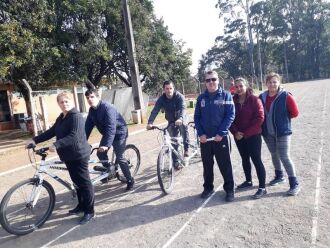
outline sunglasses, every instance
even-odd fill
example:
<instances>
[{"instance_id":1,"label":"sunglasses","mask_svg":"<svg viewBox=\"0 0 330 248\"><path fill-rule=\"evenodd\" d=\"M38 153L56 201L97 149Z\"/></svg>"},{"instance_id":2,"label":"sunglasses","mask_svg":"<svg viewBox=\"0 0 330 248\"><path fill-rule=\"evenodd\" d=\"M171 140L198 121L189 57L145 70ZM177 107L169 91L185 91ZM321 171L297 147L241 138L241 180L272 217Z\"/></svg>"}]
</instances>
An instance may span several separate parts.
<instances>
[{"instance_id":1,"label":"sunglasses","mask_svg":"<svg viewBox=\"0 0 330 248\"><path fill-rule=\"evenodd\" d=\"M213 82L217 81L217 78L211 78L204 80L208 83L210 83L212 81Z\"/></svg>"}]
</instances>

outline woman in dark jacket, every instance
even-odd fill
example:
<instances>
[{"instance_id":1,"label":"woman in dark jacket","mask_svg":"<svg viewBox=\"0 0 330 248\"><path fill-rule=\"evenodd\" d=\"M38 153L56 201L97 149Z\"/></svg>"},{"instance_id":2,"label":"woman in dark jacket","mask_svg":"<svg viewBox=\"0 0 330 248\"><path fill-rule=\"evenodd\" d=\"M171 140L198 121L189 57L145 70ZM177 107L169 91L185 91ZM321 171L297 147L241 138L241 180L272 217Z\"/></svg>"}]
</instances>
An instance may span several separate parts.
<instances>
[{"instance_id":1,"label":"woman in dark jacket","mask_svg":"<svg viewBox=\"0 0 330 248\"><path fill-rule=\"evenodd\" d=\"M56 141L49 148L50 153L57 151L60 158L66 165L73 183L78 187L77 191L78 201L77 207L69 211L69 214L77 214L83 211L84 215L80 220L78 224L84 224L90 221L94 216L94 189L89 175L88 164L90 156L90 147L87 141L85 133L83 116L73 107L71 96L66 92L62 92L57 97L58 104L62 112L56 120L55 124L48 130L38 136L34 137L30 143L34 143L36 144L50 139L56 136Z\"/></svg>"},{"instance_id":2,"label":"woman in dark jacket","mask_svg":"<svg viewBox=\"0 0 330 248\"><path fill-rule=\"evenodd\" d=\"M264 113L262 104L260 99L252 94L252 89L249 88L247 82L244 78L236 78L235 83L236 93L233 98L235 105L235 119L230 129L233 135L242 160L242 164L246 180L242 184L238 185L237 189L241 189L251 187L253 186L251 172L251 166L250 157L255 166L259 182L259 188L253 196L256 199L260 198L266 194L265 181L266 173L261 157L261 147L262 141L261 136L262 128L261 128L264 118Z\"/></svg>"}]
</instances>

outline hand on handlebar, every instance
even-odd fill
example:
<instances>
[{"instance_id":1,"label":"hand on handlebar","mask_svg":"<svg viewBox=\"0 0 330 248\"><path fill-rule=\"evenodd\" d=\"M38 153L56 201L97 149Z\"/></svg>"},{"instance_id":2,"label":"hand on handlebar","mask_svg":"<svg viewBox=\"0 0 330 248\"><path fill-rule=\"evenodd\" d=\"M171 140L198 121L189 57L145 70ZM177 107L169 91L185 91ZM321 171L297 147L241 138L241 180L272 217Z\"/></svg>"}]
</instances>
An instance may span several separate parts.
<instances>
[{"instance_id":1,"label":"hand on handlebar","mask_svg":"<svg viewBox=\"0 0 330 248\"><path fill-rule=\"evenodd\" d=\"M106 152L109 148L105 146L101 146L98 148L98 152Z\"/></svg>"},{"instance_id":2,"label":"hand on handlebar","mask_svg":"<svg viewBox=\"0 0 330 248\"><path fill-rule=\"evenodd\" d=\"M52 144L49 148L49 151L52 152L56 152L56 147L53 145Z\"/></svg>"},{"instance_id":3,"label":"hand on handlebar","mask_svg":"<svg viewBox=\"0 0 330 248\"><path fill-rule=\"evenodd\" d=\"M181 122L183 121L179 119L175 121L175 125L177 126L181 126L183 122Z\"/></svg>"},{"instance_id":4,"label":"hand on handlebar","mask_svg":"<svg viewBox=\"0 0 330 248\"><path fill-rule=\"evenodd\" d=\"M148 124L146 127L147 130L152 130L153 128L153 124Z\"/></svg>"},{"instance_id":5,"label":"hand on handlebar","mask_svg":"<svg viewBox=\"0 0 330 248\"><path fill-rule=\"evenodd\" d=\"M31 149L35 147L36 147L36 142L35 144L34 140L31 140L27 141L25 145L25 149Z\"/></svg>"}]
</instances>

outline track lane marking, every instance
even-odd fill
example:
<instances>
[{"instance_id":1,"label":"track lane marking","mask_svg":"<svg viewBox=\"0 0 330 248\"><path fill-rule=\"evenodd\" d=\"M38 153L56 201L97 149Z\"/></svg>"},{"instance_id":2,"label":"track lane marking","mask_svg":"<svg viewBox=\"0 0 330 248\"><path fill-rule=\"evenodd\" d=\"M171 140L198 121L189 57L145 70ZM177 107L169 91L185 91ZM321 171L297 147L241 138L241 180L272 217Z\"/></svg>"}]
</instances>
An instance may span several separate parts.
<instances>
[{"instance_id":1,"label":"track lane marking","mask_svg":"<svg viewBox=\"0 0 330 248\"><path fill-rule=\"evenodd\" d=\"M323 161L322 159L323 155L323 149L325 140L324 133L323 129L321 127L320 142L321 146L320 146L318 159L317 170L316 180L315 191L314 207L314 211L312 219L312 224L311 237L312 247L316 246L318 231L319 206L320 202L321 177L321 173ZM324 100L323 105L321 121L322 121L322 127L325 123L326 115L326 110L327 104L326 104L328 87L326 87Z\"/></svg>"}]
</instances>

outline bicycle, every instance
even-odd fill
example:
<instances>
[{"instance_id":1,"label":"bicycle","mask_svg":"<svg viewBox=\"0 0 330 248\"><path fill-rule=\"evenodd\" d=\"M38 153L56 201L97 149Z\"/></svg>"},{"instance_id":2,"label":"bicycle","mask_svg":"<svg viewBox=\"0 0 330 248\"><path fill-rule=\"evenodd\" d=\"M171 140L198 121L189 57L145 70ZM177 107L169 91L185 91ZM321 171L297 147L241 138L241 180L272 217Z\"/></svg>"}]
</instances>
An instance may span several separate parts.
<instances>
[{"instance_id":1,"label":"bicycle","mask_svg":"<svg viewBox=\"0 0 330 248\"><path fill-rule=\"evenodd\" d=\"M76 198L76 185L70 183L54 173L49 169L62 170L68 170L63 166L64 162L60 161L46 161L48 147L35 150L35 146L29 146L28 155L31 163L36 169L35 176L18 183L9 189L3 198L0 205L0 223L7 232L16 235L25 235L32 232L36 229L41 227L50 217L55 206L55 200L56 196L53 186L43 178L45 174L56 180L71 192L73 198ZM94 185L104 179L109 179L116 178L124 183L127 180L121 174L118 169L118 165L115 160L115 156L113 152L111 161L106 161L90 160L89 163L93 165L97 163L110 162L110 169L98 170L96 166L89 170L92 176L91 180ZM140 166L140 153L137 147L131 144L127 144L124 155L127 160L132 176L135 176ZM41 157L40 165L38 165L35 154ZM92 152L97 149L95 147Z\"/></svg>"},{"instance_id":2,"label":"bicycle","mask_svg":"<svg viewBox=\"0 0 330 248\"><path fill-rule=\"evenodd\" d=\"M200 154L200 145L198 136L193 122L188 122L188 129L191 128L190 135L189 147L191 150L190 156L185 158L183 152L184 150L183 139L180 134L176 137L171 137L168 130L168 129L175 124L169 123L167 127L161 128L154 126L150 129L156 129L162 132L163 138L163 143L160 150L157 161L157 173L158 181L162 190L166 194L171 193L174 187L174 178L173 163L172 154L174 153L178 160L178 161L183 167L188 166L190 160Z\"/></svg>"}]
</instances>

